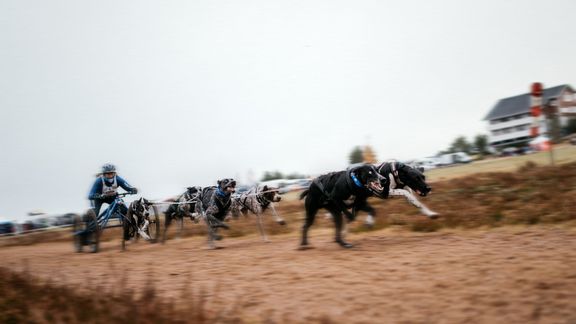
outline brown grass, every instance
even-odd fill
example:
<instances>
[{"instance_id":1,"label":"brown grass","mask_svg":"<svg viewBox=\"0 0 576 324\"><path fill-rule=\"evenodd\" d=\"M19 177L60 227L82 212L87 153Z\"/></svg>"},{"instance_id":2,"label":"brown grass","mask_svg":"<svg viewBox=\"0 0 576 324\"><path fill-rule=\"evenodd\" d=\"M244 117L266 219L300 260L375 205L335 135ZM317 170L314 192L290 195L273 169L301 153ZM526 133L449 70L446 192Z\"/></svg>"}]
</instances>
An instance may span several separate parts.
<instances>
[{"instance_id":1,"label":"brown grass","mask_svg":"<svg viewBox=\"0 0 576 324\"><path fill-rule=\"evenodd\" d=\"M446 228L476 228L484 226L493 227L518 224L560 223L576 219L576 162L553 166L542 166L532 160L527 160L522 164L514 164L515 169L509 172L482 172L443 181L432 182L433 192L429 197L419 199L442 216L439 220L428 220L402 198L391 198L386 200L370 199L371 204L376 208L377 217L375 227L368 229L359 221L352 224L349 229L353 232L373 231L393 226L419 232L431 232ZM267 235L287 234L291 233L295 235L299 232L304 215L303 202L297 199L297 194L291 192L283 201L278 204L277 211L289 224L282 226L274 222L270 212L264 216ZM256 219L254 215L230 220L230 231L221 231L226 237L242 237L248 235L257 235ZM69 230L62 232L39 234L33 237L5 239L1 241L0 245L31 244L48 241L71 240ZM183 237L196 236L205 236L207 227L202 223L196 224L185 218ZM102 238L103 241L117 240L120 247L120 229L106 229ZM332 227L332 222L323 217L325 211L321 210L317 217L315 227ZM176 225L172 225L169 231L169 239L175 238Z\"/></svg>"},{"instance_id":2,"label":"brown grass","mask_svg":"<svg viewBox=\"0 0 576 324\"><path fill-rule=\"evenodd\" d=\"M550 165L550 152L539 152L522 156L518 156L501 158L492 158L474 162L469 164L445 167L431 170L426 172L428 180L433 182L453 179L472 175L477 173L496 172L513 172L528 162L541 166L546 166ZM572 145L555 145L553 152L554 160L556 165L576 162L576 146Z\"/></svg>"},{"instance_id":3,"label":"brown grass","mask_svg":"<svg viewBox=\"0 0 576 324\"><path fill-rule=\"evenodd\" d=\"M224 306L210 309L206 308L206 298L202 290L195 294L191 289L183 290L180 300L164 299L159 297L153 284L149 280L141 293L137 294L126 286L126 272L118 279L115 288L105 288L88 280L85 287L66 287L41 280L35 277L31 276L29 272L17 273L4 268L0 268L0 323L242 323L237 307L227 311Z\"/></svg>"}]
</instances>

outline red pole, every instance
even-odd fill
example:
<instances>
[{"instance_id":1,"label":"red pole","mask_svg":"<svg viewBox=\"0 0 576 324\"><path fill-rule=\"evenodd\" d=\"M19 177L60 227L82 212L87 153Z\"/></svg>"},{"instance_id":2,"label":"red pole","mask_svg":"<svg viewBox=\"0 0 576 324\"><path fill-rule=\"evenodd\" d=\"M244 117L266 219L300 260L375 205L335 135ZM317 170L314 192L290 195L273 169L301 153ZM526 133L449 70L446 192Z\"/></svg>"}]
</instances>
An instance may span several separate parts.
<instances>
[{"instance_id":1,"label":"red pole","mask_svg":"<svg viewBox=\"0 0 576 324\"><path fill-rule=\"evenodd\" d=\"M531 84L531 94L530 111L533 118L531 129L531 136L535 138L535 137L539 136L540 131L539 130L540 126L540 122L542 110L542 83L536 82Z\"/></svg>"}]
</instances>

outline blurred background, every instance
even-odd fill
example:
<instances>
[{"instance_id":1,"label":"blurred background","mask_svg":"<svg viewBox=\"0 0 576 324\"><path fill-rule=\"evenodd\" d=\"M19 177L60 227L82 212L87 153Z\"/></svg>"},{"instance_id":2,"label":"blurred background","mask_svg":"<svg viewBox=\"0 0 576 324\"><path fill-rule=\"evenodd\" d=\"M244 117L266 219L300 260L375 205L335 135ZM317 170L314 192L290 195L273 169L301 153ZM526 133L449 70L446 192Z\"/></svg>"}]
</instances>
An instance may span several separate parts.
<instances>
[{"instance_id":1,"label":"blurred background","mask_svg":"<svg viewBox=\"0 0 576 324\"><path fill-rule=\"evenodd\" d=\"M271 318L276 322L330 322L335 319L369 322L387 317L400 322L531 322L576 322L573 304L576 289L574 235L576 212L576 44L573 38L576 1L412 1L340 0L276 1L36 1L1 0L0 11L0 255L6 268L0 266L0 322L20 321L59 322L124 322L127 317L139 322L256 322ZM182 241L170 240L166 246L135 244L130 254L119 254L120 229L105 230L101 254L73 254L70 231L66 226L89 207L88 193L104 163L114 163L120 176L147 198L162 202L182 194L190 186L211 186L224 177L238 180L238 193L257 183L278 187L282 197L277 210L288 224L282 227L266 217L266 232L277 240L266 248L257 235L254 217L234 219L225 235L230 252L204 252L206 228L185 220ZM379 163L393 159L423 169L434 194L421 200L443 217L431 221L403 199L370 200L379 214L372 227L356 221L347 229L360 243L354 254L341 254L331 241L333 223L321 213L313 237L318 251L295 252L304 210L298 195L316 176L359 162ZM198 283L220 285L200 291L184 311L173 312L172 298L189 301L188 287ZM537 119L530 91L535 81L543 88ZM69 288L36 285L29 272ZM221 310L232 304L231 318L220 318ZM120 306L109 320L102 308ZM87 272L102 274L97 283L87 280ZM76 294L87 286L89 296ZM454 311L444 318L439 309Z\"/></svg>"},{"instance_id":2,"label":"blurred background","mask_svg":"<svg viewBox=\"0 0 576 324\"><path fill-rule=\"evenodd\" d=\"M385 1L361 1L354 4L338 1L275 2L257 1L242 2L178 1L168 3L125 1L107 1L91 4L68 1L40 2L1 1L0 6L2 58L0 65L0 165L5 172L0 185L0 219L23 221L29 212L58 213L78 212L88 206L86 195L102 163L115 163L121 176L152 200L179 195L187 185L213 185L218 178L235 177L243 184L265 179L265 171L312 176L345 167L354 148L369 146L378 161L389 159L410 160L426 158L455 147L461 152L468 144L454 141L462 136L477 151L478 136L489 136L488 122L484 119L500 99L528 93L531 82L542 82L545 88L566 85L571 94L576 67L572 64L576 46L569 36L576 3L558 0L543 6L538 2L509 1L466 4L456 1L401 3Z\"/></svg>"}]
</instances>

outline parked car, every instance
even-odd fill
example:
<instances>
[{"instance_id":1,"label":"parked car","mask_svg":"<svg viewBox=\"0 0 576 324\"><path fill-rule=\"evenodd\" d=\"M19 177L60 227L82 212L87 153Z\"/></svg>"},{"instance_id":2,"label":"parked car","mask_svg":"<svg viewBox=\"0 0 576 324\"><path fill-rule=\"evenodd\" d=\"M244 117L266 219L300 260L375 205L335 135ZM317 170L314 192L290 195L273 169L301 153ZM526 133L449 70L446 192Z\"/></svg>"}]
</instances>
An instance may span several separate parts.
<instances>
[{"instance_id":1,"label":"parked car","mask_svg":"<svg viewBox=\"0 0 576 324\"><path fill-rule=\"evenodd\" d=\"M241 194L249 190L252 187L245 185L237 185L235 189L235 193L237 194Z\"/></svg>"},{"instance_id":2,"label":"parked car","mask_svg":"<svg viewBox=\"0 0 576 324\"><path fill-rule=\"evenodd\" d=\"M278 188L280 195L291 191L300 190L308 187L311 181L310 179L276 179L274 180L267 181L260 183L260 186L268 185L270 187Z\"/></svg>"},{"instance_id":3,"label":"parked car","mask_svg":"<svg viewBox=\"0 0 576 324\"><path fill-rule=\"evenodd\" d=\"M472 160L470 156L464 152L454 152L456 153L451 153L440 155L437 159L437 164L442 166L455 164L460 163L470 163Z\"/></svg>"},{"instance_id":4,"label":"parked car","mask_svg":"<svg viewBox=\"0 0 576 324\"><path fill-rule=\"evenodd\" d=\"M436 168L439 166L437 159L433 158L425 158L421 159L418 159L408 164L410 165L417 168L422 168L425 170L424 171Z\"/></svg>"},{"instance_id":5,"label":"parked car","mask_svg":"<svg viewBox=\"0 0 576 324\"><path fill-rule=\"evenodd\" d=\"M13 222L9 221L0 221L0 235L5 234L11 235L15 234L16 230L15 224Z\"/></svg>"},{"instance_id":6,"label":"parked car","mask_svg":"<svg viewBox=\"0 0 576 324\"><path fill-rule=\"evenodd\" d=\"M25 232L30 231L34 229L34 223L31 221L24 221L26 222L22 223L22 232Z\"/></svg>"},{"instance_id":7,"label":"parked car","mask_svg":"<svg viewBox=\"0 0 576 324\"><path fill-rule=\"evenodd\" d=\"M57 226L72 225L73 223L75 214L71 213L67 213L69 214L66 214L56 217L56 221L54 223L55 226Z\"/></svg>"}]
</instances>

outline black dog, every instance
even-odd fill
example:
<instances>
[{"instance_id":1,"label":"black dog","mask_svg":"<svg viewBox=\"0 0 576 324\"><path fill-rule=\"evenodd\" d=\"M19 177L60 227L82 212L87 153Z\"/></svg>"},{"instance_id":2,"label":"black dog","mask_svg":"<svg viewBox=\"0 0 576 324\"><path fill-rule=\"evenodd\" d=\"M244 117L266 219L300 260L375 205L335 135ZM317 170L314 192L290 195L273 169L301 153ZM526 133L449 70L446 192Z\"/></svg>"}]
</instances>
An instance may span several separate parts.
<instances>
[{"instance_id":1,"label":"black dog","mask_svg":"<svg viewBox=\"0 0 576 324\"><path fill-rule=\"evenodd\" d=\"M146 240L153 242L156 242L156 237L159 227L157 216L158 216L158 211L155 205L150 201L144 198L140 198L130 203L127 213L122 225L124 235L122 243L122 249L125 250L125 241L141 236ZM152 210L153 217L149 214ZM154 231L151 233L151 229Z\"/></svg>"},{"instance_id":2,"label":"black dog","mask_svg":"<svg viewBox=\"0 0 576 324\"><path fill-rule=\"evenodd\" d=\"M275 211L273 208L272 203L281 201L278 189L266 186L261 187L255 186L242 194L233 197L231 209L232 215L237 219L241 212L246 216L250 213L256 215L258 227L262 240L267 242L268 240L263 228L262 219L263 213L272 205L273 214L277 223L284 226L286 223Z\"/></svg>"},{"instance_id":3,"label":"black dog","mask_svg":"<svg viewBox=\"0 0 576 324\"><path fill-rule=\"evenodd\" d=\"M168 228L173 220L178 221L178 235L179 237L183 229L183 223L184 217L188 217L196 223L198 223L199 218L195 212L195 208L202 189L196 186L197 187L188 187L186 191L177 198L172 200L176 204L170 204L165 213L165 225L164 227L162 243L165 243Z\"/></svg>"},{"instance_id":4,"label":"black dog","mask_svg":"<svg viewBox=\"0 0 576 324\"><path fill-rule=\"evenodd\" d=\"M422 169L415 168L400 162L393 161L382 163L376 167L380 175L387 179L388 187L388 192L390 196L404 196L409 203L420 209L423 214L433 219L437 218L439 214L428 209L425 205L418 201L414 195L409 191L411 190L423 197L427 196L431 192L432 188L426 183L426 179ZM371 218L372 214L369 214L367 220Z\"/></svg>"},{"instance_id":5,"label":"black dog","mask_svg":"<svg viewBox=\"0 0 576 324\"><path fill-rule=\"evenodd\" d=\"M214 240L219 240L223 237L217 234L217 229L221 227L226 229L230 228L223 222L231 205L231 196L235 191L236 181L232 179L222 179L217 182L218 186L212 186L203 189L195 208L197 213L203 216L208 228L208 240L209 248L215 248Z\"/></svg>"},{"instance_id":6,"label":"black dog","mask_svg":"<svg viewBox=\"0 0 576 324\"><path fill-rule=\"evenodd\" d=\"M367 198L374 195L382 197L386 195L382 182L386 182L386 179L382 178L374 166L367 164L361 164L352 166L344 171L335 172L323 175L313 180L309 188L300 195L300 199L306 198L305 202L306 218L302 230L301 249L308 248L308 240L307 236L309 228L313 225L317 211L321 208L327 209L332 215L335 225L335 241L343 247L349 248L353 245L343 240L341 233L343 222L342 213L345 214L349 221L354 220L354 212L350 213L347 208L352 207L353 210L365 210L367 203Z\"/></svg>"}]
</instances>

